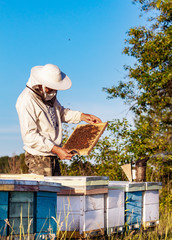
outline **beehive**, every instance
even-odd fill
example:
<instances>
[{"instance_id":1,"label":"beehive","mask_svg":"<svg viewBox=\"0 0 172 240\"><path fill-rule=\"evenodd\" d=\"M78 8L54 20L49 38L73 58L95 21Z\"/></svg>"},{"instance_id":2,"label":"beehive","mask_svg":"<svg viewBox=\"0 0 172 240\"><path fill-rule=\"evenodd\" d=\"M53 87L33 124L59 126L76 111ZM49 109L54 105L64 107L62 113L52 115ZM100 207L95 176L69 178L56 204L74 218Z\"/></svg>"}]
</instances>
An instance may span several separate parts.
<instances>
[{"instance_id":1,"label":"beehive","mask_svg":"<svg viewBox=\"0 0 172 240\"><path fill-rule=\"evenodd\" d=\"M153 227L159 224L159 191L162 187L162 184L158 182L146 182L146 191L144 192L143 199L143 225L145 228L149 227Z\"/></svg>"},{"instance_id":2,"label":"beehive","mask_svg":"<svg viewBox=\"0 0 172 240\"><path fill-rule=\"evenodd\" d=\"M80 154L81 155L89 155L89 154L95 145L107 126L107 123L101 123L97 124L78 124L69 138L63 147L68 150L73 151L73 150Z\"/></svg>"},{"instance_id":3,"label":"beehive","mask_svg":"<svg viewBox=\"0 0 172 240\"><path fill-rule=\"evenodd\" d=\"M0 236L7 236L11 233L17 240L17 236L20 234L24 235L28 234L28 230L31 235L39 236L41 232L42 238L50 234L50 232L56 234L57 226L56 222L52 218L56 219L57 194L60 190L60 184L46 181L43 180L44 177L39 177L35 180L30 176L31 179L29 180L29 176L6 176L0 175ZM41 239L40 235L38 239Z\"/></svg>"},{"instance_id":4,"label":"beehive","mask_svg":"<svg viewBox=\"0 0 172 240\"><path fill-rule=\"evenodd\" d=\"M71 236L79 238L81 235L85 237L89 235L99 235L103 234L106 227L105 216L104 212L105 210L105 196L108 191L108 177L88 177L77 176L73 177L47 177L48 179L59 183L62 185L61 192L58 193L57 198L57 217L60 221L61 229L62 232L66 232L70 238Z\"/></svg>"},{"instance_id":5,"label":"beehive","mask_svg":"<svg viewBox=\"0 0 172 240\"><path fill-rule=\"evenodd\" d=\"M109 235L113 233L120 232L122 232L124 228L125 220L125 193L123 189L117 189L115 184L113 184L117 182L110 181L109 183L108 190L108 194L106 200L106 208L107 234Z\"/></svg>"},{"instance_id":6,"label":"beehive","mask_svg":"<svg viewBox=\"0 0 172 240\"><path fill-rule=\"evenodd\" d=\"M107 198L107 227L108 233L122 231L125 225L129 229L138 229L143 225L144 227L155 226L159 221L159 191L162 187L162 183L148 182L135 182L109 181L109 192ZM124 197L124 205L119 205L119 202L123 203L123 195ZM114 208L112 207L112 203L114 204ZM124 224L122 229L122 223ZM116 206L115 204L116 201Z\"/></svg>"},{"instance_id":7,"label":"beehive","mask_svg":"<svg viewBox=\"0 0 172 240\"><path fill-rule=\"evenodd\" d=\"M129 229L135 229L140 228L140 227L142 223L142 211L143 203L142 205L143 197L143 191L145 191L146 187L145 188L145 183L127 182L117 181L113 181L109 183L109 191L107 201L107 206L109 206L109 208L107 208L107 221L108 231L109 233L115 231L123 231L124 227L124 225L127 225ZM114 202L114 207L111 207L110 202ZM116 205L115 203L116 200Z\"/></svg>"}]
</instances>

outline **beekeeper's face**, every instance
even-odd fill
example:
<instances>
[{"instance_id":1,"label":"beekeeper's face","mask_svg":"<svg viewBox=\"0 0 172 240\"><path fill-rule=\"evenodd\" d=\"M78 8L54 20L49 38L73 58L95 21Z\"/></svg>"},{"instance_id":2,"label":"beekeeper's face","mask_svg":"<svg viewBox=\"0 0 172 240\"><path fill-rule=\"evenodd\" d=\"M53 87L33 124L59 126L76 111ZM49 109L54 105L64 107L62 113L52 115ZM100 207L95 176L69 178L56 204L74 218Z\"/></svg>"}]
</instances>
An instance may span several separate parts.
<instances>
[{"instance_id":1,"label":"beekeeper's face","mask_svg":"<svg viewBox=\"0 0 172 240\"><path fill-rule=\"evenodd\" d=\"M45 92L49 94L55 91L56 90L46 87L45 88Z\"/></svg>"}]
</instances>

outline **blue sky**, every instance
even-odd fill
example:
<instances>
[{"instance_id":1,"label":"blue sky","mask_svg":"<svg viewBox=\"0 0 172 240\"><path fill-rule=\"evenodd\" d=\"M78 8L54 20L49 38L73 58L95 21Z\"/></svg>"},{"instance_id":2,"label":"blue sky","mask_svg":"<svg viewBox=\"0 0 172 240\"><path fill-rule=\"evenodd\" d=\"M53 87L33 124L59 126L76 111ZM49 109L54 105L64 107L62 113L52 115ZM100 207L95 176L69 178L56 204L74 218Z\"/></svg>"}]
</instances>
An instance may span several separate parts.
<instances>
[{"instance_id":1,"label":"blue sky","mask_svg":"<svg viewBox=\"0 0 172 240\"><path fill-rule=\"evenodd\" d=\"M133 64L134 60L122 54L124 46L124 41L127 36L126 32L133 26L145 25L145 19L139 17L140 12L137 6L132 4L131 0L34 0L0 0L0 31L1 35L0 40L0 81L1 85L0 104L1 113L0 116L0 156L19 154L23 152L23 148L18 118L15 107L15 104L18 96L24 88L30 74L30 70L33 66L51 63L58 65L72 80L72 88L68 90L58 92L58 98L62 105L71 109L93 114L99 116L104 122L112 119L126 117L132 122L132 115L127 113L129 107L123 104L121 100L116 99L112 100L108 100L106 95L102 90L103 87L110 87L123 79L126 73L123 69L123 65L128 64Z\"/></svg>"}]
</instances>

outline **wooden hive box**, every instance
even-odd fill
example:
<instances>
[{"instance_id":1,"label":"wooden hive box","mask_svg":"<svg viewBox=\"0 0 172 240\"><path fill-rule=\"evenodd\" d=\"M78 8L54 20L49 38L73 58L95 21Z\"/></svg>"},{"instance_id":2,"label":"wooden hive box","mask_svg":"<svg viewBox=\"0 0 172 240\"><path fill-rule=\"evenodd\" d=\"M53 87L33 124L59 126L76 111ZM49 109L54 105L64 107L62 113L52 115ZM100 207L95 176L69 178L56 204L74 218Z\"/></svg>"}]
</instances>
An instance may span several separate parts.
<instances>
[{"instance_id":1,"label":"wooden hive box","mask_svg":"<svg viewBox=\"0 0 172 240\"><path fill-rule=\"evenodd\" d=\"M44 180L44 177L38 177L37 181L33 180L32 175L30 180L28 175L26 181L25 176L15 176L13 180L11 174L7 180L7 176L1 176L0 183L0 218L1 236L7 236L11 234L17 239L20 233L21 229L20 227L22 222L22 236L27 234L29 228L30 234L34 235L40 239L41 239L40 234L44 239L51 233L56 234L57 227L56 218L57 194L60 190L60 184L47 181ZM7 217L12 228L5 224L5 220Z\"/></svg>"},{"instance_id":2,"label":"wooden hive box","mask_svg":"<svg viewBox=\"0 0 172 240\"><path fill-rule=\"evenodd\" d=\"M143 193L146 189L145 183L130 182L116 181L112 181L109 186L109 190L113 190L113 191L109 191L108 200L109 201L113 200L111 198L115 199L118 195L116 196L114 195L118 194L115 190L120 190L119 194L122 196L122 191L124 195L124 207L121 207L121 212L118 214L121 214L121 223L127 224L129 229L137 229L141 227L142 221L143 198ZM114 227L110 224L112 223L111 219L118 216L115 216L115 211L109 208L107 211L111 217L109 220L107 216L108 225L112 228L112 229L108 231L113 231L113 228L115 229L114 230L119 229L119 228L115 226ZM116 222L115 225L120 223ZM112 215L112 211L113 213L114 215ZM119 208L118 211L120 210Z\"/></svg>"},{"instance_id":3,"label":"wooden hive box","mask_svg":"<svg viewBox=\"0 0 172 240\"><path fill-rule=\"evenodd\" d=\"M146 191L144 192L143 199L143 226L144 228L153 227L159 224L159 191L162 187L162 183L156 182L146 182Z\"/></svg>"},{"instance_id":4,"label":"wooden hive box","mask_svg":"<svg viewBox=\"0 0 172 240\"><path fill-rule=\"evenodd\" d=\"M69 138L63 147L68 150L73 151L80 155L88 155L96 144L98 140L104 131L108 124L107 121L106 123L92 124L78 124Z\"/></svg>"},{"instance_id":5,"label":"wooden hive box","mask_svg":"<svg viewBox=\"0 0 172 240\"><path fill-rule=\"evenodd\" d=\"M1 192L0 190L0 236L7 236L7 226L4 220L8 218L8 192Z\"/></svg>"},{"instance_id":6,"label":"wooden hive box","mask_svg":"<svg viewBox=\"0 0 172 240\"><path fill-rule=\"evenodd\" d=\"M56 181L62 184L62 191L57 194L57 214L58 218L62 224L61 230L61 234L67 231L68 237L74 237L78 238L81 236L87 237L91 235L100 235L104 233L105 227L105 217L104 213L105 209L105 196L108 191L108 177L97 177L89 176L85 177L79 176L75 177L69 176L71 177L47 177L48 179L52 178L52 181Z\"/></svg>"},{"instance_id":7,"label":"wooden hive box","mask_svg":"<svg viewBox=\"0 0 172 240\"><path fill-rule=\"evenodd\" d=\"M123 231L124 230L125 220L125 194L124 189L117 189L115 184L113 184L117 182L110 181L109 184L108 188L108 192L106 200L106 212L107 230L107 234L110 235L113 233L119 233Z\"/></svg>"}]
</instances>

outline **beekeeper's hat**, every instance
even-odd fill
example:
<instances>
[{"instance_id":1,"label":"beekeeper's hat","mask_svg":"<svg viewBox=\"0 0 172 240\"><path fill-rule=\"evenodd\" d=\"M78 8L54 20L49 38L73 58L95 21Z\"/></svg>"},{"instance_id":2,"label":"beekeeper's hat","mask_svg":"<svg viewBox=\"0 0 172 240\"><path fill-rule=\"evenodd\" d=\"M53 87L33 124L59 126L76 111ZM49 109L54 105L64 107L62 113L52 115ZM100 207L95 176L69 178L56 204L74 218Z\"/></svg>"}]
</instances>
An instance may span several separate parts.
<instances>
[{"instance_id":1,"label":"beekeeper's hat","mask_svg":"<svg viewBox=\"0 0 172 240\"><path fill-rule=\"evenodd\" d=\"M34 78L34 82L38 84L43 85L49 88L56 90L65 90L70 88L72 84L72 83L68 76L60 70L58 66L51 64L47 64L43 66L36 66L31 69L31 73L30 78Z\"/></svg>"}]
</instances>

